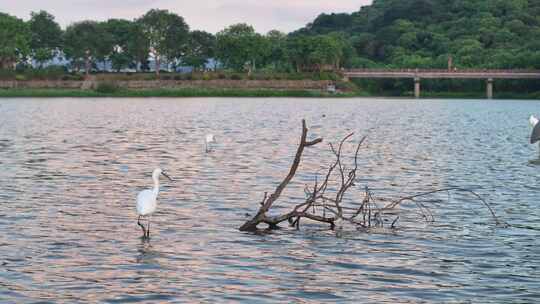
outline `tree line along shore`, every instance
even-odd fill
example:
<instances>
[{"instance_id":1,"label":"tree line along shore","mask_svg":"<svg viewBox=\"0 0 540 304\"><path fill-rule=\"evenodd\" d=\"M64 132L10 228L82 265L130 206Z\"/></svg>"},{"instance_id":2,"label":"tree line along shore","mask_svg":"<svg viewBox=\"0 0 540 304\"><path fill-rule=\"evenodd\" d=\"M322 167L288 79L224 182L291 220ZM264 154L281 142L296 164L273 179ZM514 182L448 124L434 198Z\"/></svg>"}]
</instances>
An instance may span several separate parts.
<instances>
[{"instance_id":1,"label":"tree line along shore","mask_svg":"<svg viewBox=\"0 0 540 304\"><path fill-rule=\"evenodd\" d=\"M460 69L540 69L540 1L468 0L415 0L411 1L375 0L371 5L365 6L350 14L322 14L303 28L290 33L273 30L263 35L247 24L233 24L215 34L191 29L182 16L166 10L152 9L134 20L112 19L104 21L80 21L61 28L52 15L44 11L32 12L28 21L0 12L0 81L29 81L42 79L72 81L79 81L90 75L114 74L108 87L114 87L114 78L187 80L235 79L241 81L283 79L293 80L304 79L333 80L340 86L346 86L345 91L363 95L410 96L411 81L405 79L355 80L353 84L339 84L339 71L344 68L375 68L382 69L417 68L446 68L451 60L453 66ZM473 96L484 91L484 85L481 81L457 80L440 80L423 83L424 96ZM535 97L540 91L540 82L528 80L496 81L498 97Z\"/></svg>"},{"instance_id":2,"label":"tree line along shore","mask_svg":"<svg viewBox=\"0 0 540 304\"><path fill-rule=\"evenodd\" d=\"M111 19L102 22L94 21L84 21L73 23L63 30L55 20L54 16L44 11L32 12L30 20L26 22L13 16L0 13L0 37L5 37L0 59L0 64L3 69L39 69L46 66L65 67L72 71L89 73L93 71L121 71L129 70L136 72L153 70L158 76L162 70L176 71L183 66L191 71L220 70L250 73L257 70L277 72L298 72L332 70L339 69L345 56L347 45L345 37L337 33L318 35L309 38L293 39L283 32L273 30L264 35L257 33L253 27L247 24L234 24L214 35L205 31L191 30L182 17L167 10L152 9L139 18L132 20Z\"/></svg>"}]
</instances>

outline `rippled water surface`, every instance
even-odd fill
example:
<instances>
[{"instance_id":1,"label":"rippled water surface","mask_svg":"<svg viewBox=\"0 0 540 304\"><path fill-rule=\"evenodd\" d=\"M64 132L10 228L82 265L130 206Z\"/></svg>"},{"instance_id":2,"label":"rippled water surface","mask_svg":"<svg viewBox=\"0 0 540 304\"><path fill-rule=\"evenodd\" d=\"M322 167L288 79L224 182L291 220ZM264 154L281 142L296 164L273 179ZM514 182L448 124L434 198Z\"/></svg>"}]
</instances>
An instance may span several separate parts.
<instances>
[{"instance_id":1,"label":"rippled water surface","mask_svg":"<svg viewBox=\"0 0 540 304\"><path fill-rule=\"evenodd\" d=\"M534 303L540 298L540 172L537 146L528 145L528 115L540 112L539 101L467 101L347 99L338 100L294 99L1 99L0 112L0 303L154 302L289 302L304 303L329 302L414 303ZM300 173L275 206L288 207L304 198L303 186L331 162L327 144L355 131L354 141L367 134L369 138L360 153L359 180L349 199L359 198L366 184L381 196L393 197L452 185L475 189L511 227L496 227L484 208L468 208L478 203L473 198L457 195L435 208L435 224L403 222L396 230L381 229L363 233L346 227L337 235L323 225L304 222L299 231L287 227L271 234L256 235L237 231L248 213L253 215L265 191L272 191L287 172L299 139L301 119L306 117L312 136L324 136L325 142L306 151ZM158 166L166 169L176 182L163 181L158 210L152 219L152 236L149 242L141 240L134 207L136 192L151 186L151 170ZM204 154L204 134L213 133L218 141L213 152Z\"/></svg>"}]
</instances>

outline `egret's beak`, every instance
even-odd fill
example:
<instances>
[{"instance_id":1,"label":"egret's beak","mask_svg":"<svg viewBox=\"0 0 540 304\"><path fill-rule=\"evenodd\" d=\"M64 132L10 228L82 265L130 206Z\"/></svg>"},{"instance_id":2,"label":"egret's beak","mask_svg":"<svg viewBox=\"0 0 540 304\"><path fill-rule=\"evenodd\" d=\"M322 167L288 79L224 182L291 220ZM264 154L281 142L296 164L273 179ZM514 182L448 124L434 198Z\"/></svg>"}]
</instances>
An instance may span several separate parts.
<instances>
[{"instance_id":1,"label":"egret's beak","mask_svg":"<svg viewBox=\"0 0 540 304\"><path fill-rule=\"evenodd\" d=\"M174 180L170 177L164 172L162 172L162 176L163 175L171 181L172 181Z\"/></svg>"}]
</instances>

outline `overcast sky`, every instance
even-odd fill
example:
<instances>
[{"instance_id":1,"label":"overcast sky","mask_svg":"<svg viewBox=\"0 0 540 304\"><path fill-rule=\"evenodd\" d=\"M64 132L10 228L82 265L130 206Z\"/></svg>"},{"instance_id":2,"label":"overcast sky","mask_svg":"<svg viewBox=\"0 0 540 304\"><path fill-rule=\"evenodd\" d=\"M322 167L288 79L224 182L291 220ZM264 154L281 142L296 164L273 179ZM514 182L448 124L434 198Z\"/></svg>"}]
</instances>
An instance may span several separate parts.
<instances>
[{"instance_id":1,"label":"overcast sky","mask_svg":"<svg viewBox=\"0 0 540 304\"><path fill-rule=\"evenodd\" d=\"M372 0L212 0L0 0L0 11L28 20L31 11L45 10L54 15L62 27L76 21L87 20L105 20L111 18L133 19L142 15L148 10L153 8L168 9L184 17L192 29L200 29L214 33L231 24L243 22L253 25L258 32L264 33L272 29L278 29L282 31L289 32L302 27L321 13L342 12L351 12L358 11L360 7L369 4Z\"/></svg>"}]
</instances>

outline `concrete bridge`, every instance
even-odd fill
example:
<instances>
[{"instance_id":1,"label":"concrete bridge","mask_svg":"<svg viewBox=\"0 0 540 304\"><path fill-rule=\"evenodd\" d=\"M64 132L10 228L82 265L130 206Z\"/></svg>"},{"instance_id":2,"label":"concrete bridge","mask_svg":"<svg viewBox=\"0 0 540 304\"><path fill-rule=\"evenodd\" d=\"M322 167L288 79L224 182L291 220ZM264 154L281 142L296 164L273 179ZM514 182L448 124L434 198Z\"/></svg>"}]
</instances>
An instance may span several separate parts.
<instances>
[{"instance_id":1,"label":"concrete bridge","mask_svg":"<svg viewBox=\"0 0 540 304\"><path fill-rule=\"evenodd\" d=\"M409 78L414 79L414 90L416 99L420 97L420 82L422 78L431 79L486 79L486 94L488 99L493 99L493 83L494 79L540 79L540 70L447 70L425 69L409 69L395 70L373 69L354 69L352 70L344 70L343 73L345 80L352 78L366 78L370 79L381 78Z\"/></svg>"}]
</instances>

